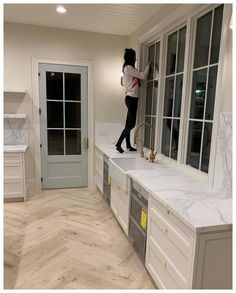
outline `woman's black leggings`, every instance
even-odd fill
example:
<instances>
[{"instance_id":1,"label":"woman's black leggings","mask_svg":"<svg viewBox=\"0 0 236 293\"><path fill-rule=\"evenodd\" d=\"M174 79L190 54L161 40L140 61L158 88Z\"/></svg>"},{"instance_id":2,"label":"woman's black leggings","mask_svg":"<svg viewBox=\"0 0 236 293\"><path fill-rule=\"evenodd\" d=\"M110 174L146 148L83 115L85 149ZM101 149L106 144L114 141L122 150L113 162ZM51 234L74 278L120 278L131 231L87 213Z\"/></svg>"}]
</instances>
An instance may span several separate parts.
<instances>
[{"instance_id":1,"label":"woman's black leggings","mask_svg":"<svg viewBox=\"0 0 236 293\"><path fill-rule=\"evenodd\" d=\"M117 146L121 146L121 145L123 141L125 137L126 139L126 147L129 148L131 147L130 138L130 131L134 128L136 123L136 119L138 103L138 98L129 96L126 96L125 101L125 103L128 109L125 127L120 136L116 145Z\"/></svg>"}]
</instances>

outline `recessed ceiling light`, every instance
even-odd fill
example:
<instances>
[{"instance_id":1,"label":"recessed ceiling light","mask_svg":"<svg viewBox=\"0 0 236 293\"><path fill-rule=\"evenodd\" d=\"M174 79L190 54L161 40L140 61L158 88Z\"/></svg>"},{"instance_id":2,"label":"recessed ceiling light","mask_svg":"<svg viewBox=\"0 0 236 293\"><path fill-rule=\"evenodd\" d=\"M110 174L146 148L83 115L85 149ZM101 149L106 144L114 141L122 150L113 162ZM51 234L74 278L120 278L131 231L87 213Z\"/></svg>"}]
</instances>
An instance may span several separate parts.
<instances>
[{"instance_id":1,"label":"recessed ceiling light","mask_svg":"<svg viewBox=\"0 0 236 293\"><path fill-rule=\"evenodd\" d=\"M64 12L65 14L67 10L62 6L57 6L56 10L57 12L63 14Z\"/></svg>"}]
</instances>

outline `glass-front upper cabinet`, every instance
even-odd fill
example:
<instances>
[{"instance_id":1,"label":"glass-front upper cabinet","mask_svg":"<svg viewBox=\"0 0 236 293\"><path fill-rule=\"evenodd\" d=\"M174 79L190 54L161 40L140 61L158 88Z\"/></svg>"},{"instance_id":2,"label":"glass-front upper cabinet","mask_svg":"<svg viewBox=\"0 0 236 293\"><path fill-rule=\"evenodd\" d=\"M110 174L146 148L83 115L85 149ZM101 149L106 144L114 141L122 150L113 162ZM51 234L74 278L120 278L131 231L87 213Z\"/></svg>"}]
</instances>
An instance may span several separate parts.
<instances>
[{"instance_id":1,"label":"glass-front upper cabinet","mask_svg":"<svg viewBox=\"0 0 236 293\"><path fill-rule=\"evenodd\" d=\"M156 117L157 105L158 96L159 76L160 51L160 41L157 42L148 47L148 60L150 63L150 69L147 80L146 87L146 94L145 117L145 122L153 126L153 133L155 133L156 121L157 115ZM151 132L149 127L145 126L144 135L144 146L148 148L151 148L151 143L153 138L153 142L155 141L155 137L151 138Z\"/></svg>"},{"instance_id":2,"label":"glass-front upper cabinet","mask_svg":"<svg viewBox=\"0 0 236 293\"><path fill-rule=\"evenodd\" d=\"M185 55L186 35L186 25L180 29L168 35L167 44L166 65L164 77L165 82L164 91L164 104L162 120L162 138L161 151L164 155L173 159L177 160L178 150L179 135L180 121L181 110L182 92L184 72L184 59Z\"/></svg>"},{"instance_id":3,"label":"glass-front upper cabinet","mask_svg":"<svg viewBox=\"0 0 236 293\"><path fill-rule=\"evenodd\" d=\"M189 119L188 143L186 164L202 171L208 173L212 132L215 100L217 77L219 57L221 32L223 13L223 4L214 9L197 19L195 41L193 66L192 69L192 80L191 101Z\"/></svg>"}]
</instances>

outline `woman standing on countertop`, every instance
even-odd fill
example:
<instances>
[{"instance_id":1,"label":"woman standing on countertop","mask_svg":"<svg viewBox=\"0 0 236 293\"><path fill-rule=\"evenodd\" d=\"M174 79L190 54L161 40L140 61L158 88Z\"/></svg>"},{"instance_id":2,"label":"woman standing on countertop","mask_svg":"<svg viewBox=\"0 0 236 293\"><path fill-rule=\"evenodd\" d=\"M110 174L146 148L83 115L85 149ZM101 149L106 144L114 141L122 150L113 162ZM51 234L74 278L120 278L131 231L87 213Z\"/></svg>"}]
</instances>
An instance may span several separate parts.
<instances>
[{"instance_id":1,"label":"woman standing on countertop","mask_svg":"<svg viewBox=\"0 0 236 293\"><path fill-rule=\"evenodd\" d=\"M146 79L149 71L150 64L146 65L144 72L140 72L135 68L136 56L136 52L132 49L125 49L123 69L123 82L126 96L125 99L125 103L128 109L125 127L120 136L116 144L116 149L121 153L125 152L124 151L121 146L122 143L125 137L126 139L126 147L131 151L136 151L136 149L131 146L130 139L130 132L135 126L136 122L136 118L138 103L138 89L140 85L140 79Z\"/></svg>"}]
</instances>

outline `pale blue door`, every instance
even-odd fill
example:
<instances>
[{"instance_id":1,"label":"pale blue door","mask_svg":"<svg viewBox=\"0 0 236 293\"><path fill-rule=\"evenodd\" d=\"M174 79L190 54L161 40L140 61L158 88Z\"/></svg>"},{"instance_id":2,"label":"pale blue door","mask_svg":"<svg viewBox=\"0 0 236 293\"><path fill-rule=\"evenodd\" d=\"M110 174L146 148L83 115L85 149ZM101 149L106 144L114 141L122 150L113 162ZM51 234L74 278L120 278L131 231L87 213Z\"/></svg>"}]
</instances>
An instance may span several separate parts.
<instances>
[{"instance_id":1,"label":"pale blue door","mask_svg":"<svg viewBox=\"0 0 236 293\"><path fill-rule=\"evenodd\" d=\"M88 142L87 115L88 111L87 107L88 103L88 78L87 67L50 64L39 64L39 85L40 107L40 122L41 160L42 188L87 187L88 177Z\"/></svg>"}]
</instances>

